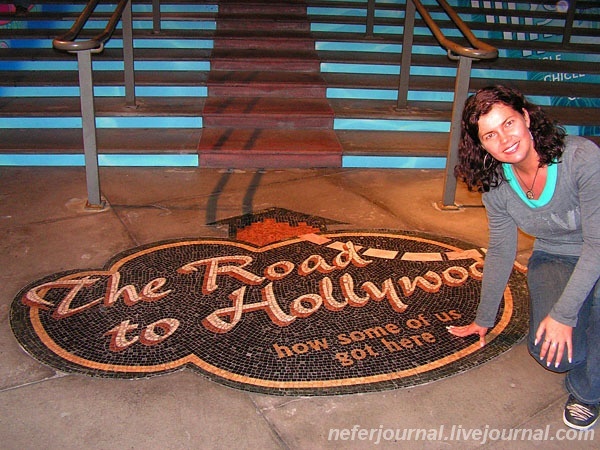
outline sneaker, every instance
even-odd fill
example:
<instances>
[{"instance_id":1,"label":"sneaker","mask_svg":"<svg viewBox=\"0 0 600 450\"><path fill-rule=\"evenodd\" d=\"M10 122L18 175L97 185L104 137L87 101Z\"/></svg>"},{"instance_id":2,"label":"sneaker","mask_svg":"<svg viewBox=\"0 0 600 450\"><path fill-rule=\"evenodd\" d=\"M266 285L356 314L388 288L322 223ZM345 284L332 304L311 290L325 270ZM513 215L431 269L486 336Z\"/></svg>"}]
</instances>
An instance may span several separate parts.
<instances>
[{"instance_id":1,"label":"sneaker","mask_svg":"<svg viewBox=\"0 0 600 450\"><path fill-rule=\"evenodd\" d=\"M572 395L570 395L564 409L563 420L566 425L577 430L587 430L593 427L599 419L599 405L587 404L579 401Z\"/></svg>"}]
</instances>

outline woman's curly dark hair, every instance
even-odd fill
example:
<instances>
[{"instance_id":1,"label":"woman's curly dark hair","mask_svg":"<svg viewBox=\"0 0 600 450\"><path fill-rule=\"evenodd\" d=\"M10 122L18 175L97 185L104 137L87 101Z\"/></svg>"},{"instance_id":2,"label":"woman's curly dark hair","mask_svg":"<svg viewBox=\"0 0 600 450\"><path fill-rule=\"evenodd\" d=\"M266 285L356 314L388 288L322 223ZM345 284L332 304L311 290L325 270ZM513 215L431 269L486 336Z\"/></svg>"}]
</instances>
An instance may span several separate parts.
<instances>
[{"instance_id":1,"label":"woman's curly dark hair","mask_svg":"<svg viewBox=\"0 0 600 450\"><path fill-rule=\"evenodd\" d=\"M481 89L467 99L463 113L461 127L461 135L458 153L458 163L454 170L456 177L464 181L470 191L487 192L504 181L501 163L489 156L481 144L478 135L478 123L481 116L489 113L495 104L502 103L521 113L526 109L530 118L530 131L533 137L535 148L539 156L540 166L549 165L559 160L563 152L564 142L566 134L564 128L549 118L538 106L531 103L518 91L507 86L497 85Z\"/></svg>"}]
</instances>

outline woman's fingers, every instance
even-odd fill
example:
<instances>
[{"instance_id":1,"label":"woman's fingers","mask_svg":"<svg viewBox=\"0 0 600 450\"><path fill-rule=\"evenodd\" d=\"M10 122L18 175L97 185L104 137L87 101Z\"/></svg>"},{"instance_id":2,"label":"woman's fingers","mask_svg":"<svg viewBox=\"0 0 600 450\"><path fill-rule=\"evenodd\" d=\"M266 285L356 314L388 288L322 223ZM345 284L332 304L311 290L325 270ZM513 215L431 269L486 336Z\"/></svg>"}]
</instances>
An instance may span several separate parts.
<instances>
[{"instance_id":1,"label":"woman's fingers","mask_svg":"<svg viewBox=\"0 0 600 450\"><path fill-rule=\"evenodd\" d=\"M486 344L485 340L485 336L487 332L487 328L478 326L475 322L465 326L448 326L447 330L452 334L459 337L464 337L475 334L479 335L480 339L480 346L482 347Z\"/></svg>"},{"instance_id":2,"label":"woman's fingers","mask_svg":"<svg viewBox=\"0 0 600 450\"><path fill-rule=\"evenodd\" d=\"M555 367L559 366L566 349L567 353L568 361L572 363L572 327L563 324L547 316L540 324L536 332L535 346L541 343L540 352L540 359L545 360L548 367L553 363Z\"/></svg>"}]
</instances>

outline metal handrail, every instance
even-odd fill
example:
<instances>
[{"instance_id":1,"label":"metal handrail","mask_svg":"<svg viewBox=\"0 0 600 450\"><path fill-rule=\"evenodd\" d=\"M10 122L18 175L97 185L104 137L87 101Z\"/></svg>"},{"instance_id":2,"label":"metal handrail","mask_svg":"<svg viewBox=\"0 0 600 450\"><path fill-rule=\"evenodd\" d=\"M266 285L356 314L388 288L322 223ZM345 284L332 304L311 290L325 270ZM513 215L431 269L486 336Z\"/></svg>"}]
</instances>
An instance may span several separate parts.
<instances>
[{"instance_id":1,"label":"metal handrail","mask_svg":"<svg viewBox=\"0 0 600 450\"><path fill-rule=\"evenodd\" d=\"M99 1L100 0L90 0L70 29L64 34L58 37L53 40L53 45L56 49L70 52L88 50L97 50L101 51L105 42L110 39L123 14L129 0L120 0L103 31L99 34L90 39L82 41L76 41L76 40L92 15Z\"/></svg>"},{"instance_id":2,"label":"metal handrail","mask_svg":"<svg viewBox=\"0 0 600 450\"><path fill-rule=\"evenodd\" d=\"M429 13L420 0L412 0L417 10L442 47L448 51L448 56L455 60L455 56L464 56L473 59L495 59L498 55L498 49L488 44L477 39L468 26L463 21L449 4L444 0L437 0L438 4L442 7L448 16L455 25L468 41L473 48L468 48L448 39L432 18Z\"/></svg>"},{"instance_id":3,"label":"metal handrail","mask_svg":"<svg viewBox=\"0 0 600 450\"><path fill-rule=\"evenodd\" d=\"M493 59L498 56L498 49L477 39L469 28L462 20L450 5L444 0L436 0L467 40L472 47L466 47L447 38L424 6L420 0L407 0L405 12L400 75L398 88L397 109L404 109L408 107L408 94L414 32L415 15L417 10L442 48L446 50L450 59L459 61L459 71L462 85L466 84L468 90L468 81L470 77L470 67L472 60ZM455 100L464 100L461 95L457 95L459 87L458 83L455 90ZM374 10L375 0L369 0ZM457 76L457 84L459 79Z\"/></svg>"}]
</instances>

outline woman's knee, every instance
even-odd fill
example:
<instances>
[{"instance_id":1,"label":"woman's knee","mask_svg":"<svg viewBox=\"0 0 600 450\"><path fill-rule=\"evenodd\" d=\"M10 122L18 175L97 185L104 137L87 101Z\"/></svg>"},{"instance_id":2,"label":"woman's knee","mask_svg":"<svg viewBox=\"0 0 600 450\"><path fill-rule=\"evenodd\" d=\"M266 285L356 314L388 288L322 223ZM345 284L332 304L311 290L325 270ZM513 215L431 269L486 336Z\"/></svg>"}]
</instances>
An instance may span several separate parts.
<instances>
[{"instance_id":1,"label":"woman's knee","mask_svg":"<svg viewBox=\"0 0 600 450\"><path fill-rule=\"evenodd\" d=\"M528 349L531 356L542 366L546 369L558 373L562 373L567 372L581 364L585 360L581 358L574 358L569 362L568 354L565 353L557 366L553 360L549 365L546 358L542 359L540 355L542 343L538 343L536 346L535 343L528 339Z\"/></svg>"}]
</instances>

